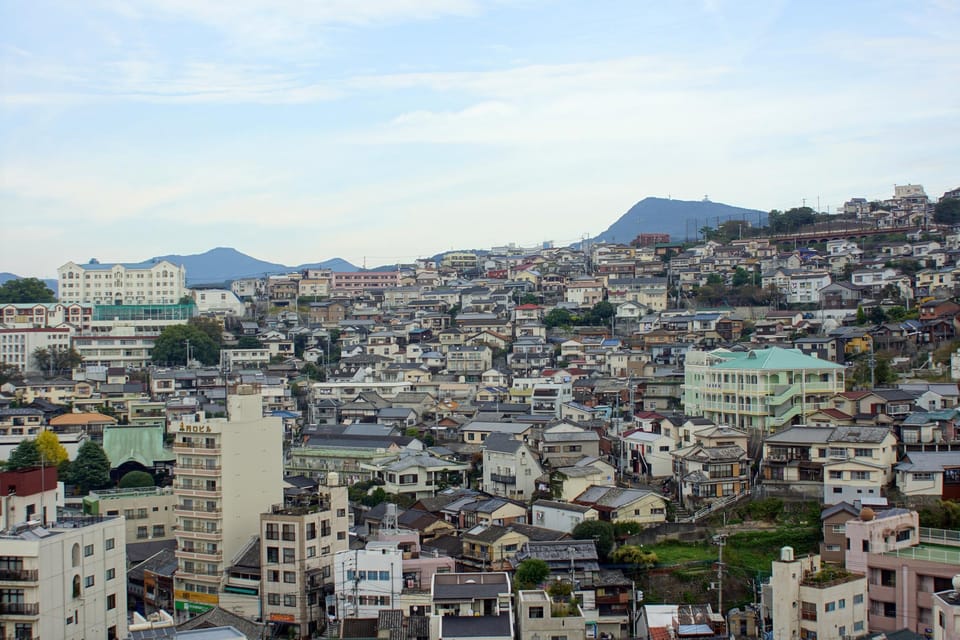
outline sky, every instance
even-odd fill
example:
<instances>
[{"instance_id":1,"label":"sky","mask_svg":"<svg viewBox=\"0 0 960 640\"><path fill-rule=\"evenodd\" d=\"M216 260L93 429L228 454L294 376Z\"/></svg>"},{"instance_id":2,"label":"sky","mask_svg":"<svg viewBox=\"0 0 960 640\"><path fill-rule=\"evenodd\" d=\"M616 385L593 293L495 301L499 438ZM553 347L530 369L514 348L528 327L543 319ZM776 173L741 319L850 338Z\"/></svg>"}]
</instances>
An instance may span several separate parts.
<instances>
[{"instance_id":1,"label":"sky","mask_svg":"<svg viewBox=\"0 0 960 640\"><path fill-rule=\"evenodd\" d=\"M564 245L598 234L646 196L700 199L765 210L815 204L834 209L850 197L889 198L894 184L921 183L933 198L960 183L960 0L871 1L421 0L0 0L0 271L49 278L66 261L138 261L157 255L198 253L220 245L234 247L257 258L292 265L340 257L367 267L406 261L453 249L552 241Z\"/></svg>"}]
</instances>

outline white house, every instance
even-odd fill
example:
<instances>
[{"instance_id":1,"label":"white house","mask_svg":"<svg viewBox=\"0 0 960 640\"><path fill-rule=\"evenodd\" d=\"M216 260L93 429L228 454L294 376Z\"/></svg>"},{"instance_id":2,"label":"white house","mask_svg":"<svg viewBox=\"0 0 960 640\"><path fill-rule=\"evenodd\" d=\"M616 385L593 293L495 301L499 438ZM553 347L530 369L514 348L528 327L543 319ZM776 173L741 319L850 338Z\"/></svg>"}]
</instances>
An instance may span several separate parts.
<instances>
[{"instance_id":1,"label":"white house","mask_svg":"<svg viewBox=\"0 0 960 640\"><path fill-rule=\"evenodd\" d=\"M543 474L543 470L531 449L521 441L514 439L507 434L493 433L484 441L483 462L483 481L482 490L499 496L527 501L535 493L537 479Z\"/></svg>"},{"instance_id":2,"label":"white house","mask_svg":"<svg viewBox=\"0 0 960 640\"><path fill-rule=\"evenodd\" d=\"M590 506L547 500L537 500L532 507L532 525L557 531L570 532L583 521L598 519L597 511Z\"/></svg>"},{"instance_id":3,"label":"white house","mask_svg":"<svg viewBox=\"0 0 960 640\"><path fill-rule=\"evenodd\" d=\"M366 548L338 552L334 559L334 578L338 617L377 618L380 611L398 608L400 595L403 585L403 554L397 542L369 542Z\"/></svg>"}]
</instances>

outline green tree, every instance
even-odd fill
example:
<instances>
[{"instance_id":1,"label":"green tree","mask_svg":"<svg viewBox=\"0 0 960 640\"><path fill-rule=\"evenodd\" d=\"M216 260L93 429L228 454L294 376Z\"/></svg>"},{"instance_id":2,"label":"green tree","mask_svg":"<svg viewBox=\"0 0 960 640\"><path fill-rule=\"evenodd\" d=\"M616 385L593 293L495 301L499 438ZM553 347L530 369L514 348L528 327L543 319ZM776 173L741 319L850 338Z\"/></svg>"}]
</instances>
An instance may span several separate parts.
<instances>
[{"instance_id":1,"label":"green tree","mask_svg":"<svg viewBox=\"0 0 960 640\"><path fill-rule=\"evenodd\" d=\"M567 327L571 326L573 319L569 310L562 308L555 308L547 313L544 319L544 325L549 328L563 327Z\"/></svg>"},{"instance_id":2,"label":"green tree","mask_svg":"<svg viewBox=\"0 0 960 640\"><path fill-rule=\"evenodd\" d=\"M935 206L934 215L934 221L940 224L955 224L960 223L960 199L954 198L941 199Z\"/></svg>"},{"instance_id":3,"label":"green tree","mask_svg":"<svg viewBox=\"0 0 960 640\"><path fill-rule=\"evenodd\" d=\"M44 430L36 437L36 443L39 453L45 465L58 466L68 459L68 454L65 448L60 442L57 434L52 431Z\"/></svg>"},{"instance_id":4,"label":"green tree","mask_svg":"<svg viewBox=\"0 0 960 640\"><path fill-rule=\"evenodd\" d=\"M244 349L259 349L264 348L260 340L253 336L243 336L238 339L237 348Z\"/></svg>"},{"instance_id":5,"label":"green tree","mask_svg":"<svg viewBox=\"0 0 960 640\"><path fill-rule=\"evenodd\" d=\"M732 278L732 286L738 288L748 284L752 284L753 279L750 273L745 269L741 267L737 267Z\"/></svg>"},{"instance_id":6,"label":"green tree","mask_svg":"<svg viewBox=\"0 0 960 640\"><path fill-rule=\"evenodd\" d=\"M223 327L219 321L213 318L201 316L196 316L188 319L188 324L198 329L208 336L218 347L222 345Z\"/></svg>"},{"instance_id":7,"label":"green tree","mask_svg":"<svg viewBox=\"0 0 960 640\"><path fill-rule=\"evenodd\" d=\"M191 358L198 360L205 365L212 365L217 363L219 359L219 347L209 336L206 332L191 324L167 326L156 339L150 356L154 362L177 364L187 364L187 341L189 341Z\"/></svg>"},{"instance_id":8,"label":"green tree","mask_svg":"<svg viewBox=\"0 0 960 640\"><path fill-rule=\"evenodd\" d=\"M41 454L35 439L23 439L11 452L6 465L7 470L16 470L30 468L40 466L41 462Z\"/></svg>"},{"instance_id":9,"label":"green tree","mask_svg":"<svg viewBox=\"0 0 960 640\"><path fill-rule=\"evenodd\" d=\"M606 560L613 548L614 544L614 526L609 522L597 520L586 520L577 525L573 530L571 534L573 539L580 540L595 540L597 547L598 554L601 560Z\"/></svg>"},{"instance_id":10,"label":"green tree","mask_svg":"<svg viewBox=\"0 0 960 640\"><path fill-rule=\"evenodd\" d=\"M75 368L81 364L83 360L82 356L72 347L66 349L38 347L33 351L32 356L36 364L37 369L42 373L52 375L57 375Z\"/></svg>"},{"instance_id":11,"label":"green tree","mask_svg":"<svg viewBox=\"0 0 960 640\"><path fill-rule=\"evenodd\" d=\"M519 304L523 305L530 304L538 304L539 301L536 295L531 293L526 293L521 296L519 300Z\"/></svg>"},{"instance_id":12,"label":"green tree","mask_svg":"<svg viewBox=\"0 0 960 640\"><path fill-rule=\"evenodd\" d=\"M0 286L0 303L48 303L56 301L53 291L41 280L36 278L18 278L20 279L9 280Z\"/></svg>"},{"instance_id":13,"label":"green tree","mask_svg":"<svg viewBox=\"0 0 960 640\"><path fill-rule=\"evenodd\" d=\"M865 325L867 321L867 317L863 307L858 306L856 314L856 325Z\"/></svg>"},{"instance_id":14,"label":"green tree","mask_svg":"<svg viewBox=\"0 0 960 640\"><path fill-rule=\"evenodd\" d=\"M881 324L887 321L887 316L883 309L878 305L872 308L869 313L868 316L869 321L874 324Z\"/></svg>"},{"instance_id":15,"label":"green tree","mask_svg":"<svg viewBox=\"0 0 960 640\"><path fill-rule=\"evenodd\" d=\"M657 555L653 552L645 549L638 545L623 545L614 551L611 555L611 560L616 563L631 564L649 568L655 565L658 561Z\"/></svg>"},{"instance_id":16,"label":"green tree","mask_svg":"<svg viewBox=\"0 0 960 640\"><path fill-rule=\"evenodd\" d=\"M590 311L590 316L596 319L600 323L606 323L614 316L616 309L609 301L604 300L595 304Z\"/></svg>"},{"instance_id":17,"label":"green tree","mask_svg":"<svg viewBox=\"0 0 960 640\"><path fill-rule=\"evenodd\" d=\"M76 459L70 464L67 482L76 486L79 491L84 494L94 489L106 488L111 483L109 474L111 467L110 462L103 448L97 443L91 440L86 440L79 448Z\"/></svg>"},{"instance_id":18,"label":"green tree","mask_svg":"<svg viewBox=\"0 0 960 640\"><path fill-rule=\"evenodd\" d=\"M720 274L714 273L710 273L707 278L707 285L715 285L722 286L724 283L724 279Z\"/></svg>"},{"instance_id":19,"label":"green tree","mask_svg":"<svg viewBox=\"0 0 960 640\"><path fill-rule=\"evenodd\" d=\"M889 309L886 313L888 319L893 322L901 322L906 319L908 311L902 306L894 306Z\"/></svg>"},{"instance_id":20,"label":"green tree","mask_svg":"<svg viewBox=\"0 0 960 640\"><path fill-rule=\"evenodd\" d=\"M548 564L544 561L538 558L528 558L520 563L517 567L515 574L515 582L518 589L533 589L545 581L550 573L550 569Z\"/></svg>"},{"instance_id":21,"label":"green tree","mask_svg":"<svg viewBox=\"0 0 960 640\"><path fill-rule=\"evenodd\" d=\"M122 476L119 482L119 488L143 488L155 486L154 478L148 473L143 471L135 470L127 473Z\"/></svg>"}]
</instances>

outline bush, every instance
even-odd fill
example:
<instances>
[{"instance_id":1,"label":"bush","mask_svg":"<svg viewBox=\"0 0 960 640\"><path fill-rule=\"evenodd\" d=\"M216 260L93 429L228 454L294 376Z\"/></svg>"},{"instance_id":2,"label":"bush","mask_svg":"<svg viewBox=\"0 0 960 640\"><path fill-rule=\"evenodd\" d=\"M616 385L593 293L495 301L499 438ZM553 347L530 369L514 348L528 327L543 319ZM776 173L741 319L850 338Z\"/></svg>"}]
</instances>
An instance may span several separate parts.
<instances>
[{"instance_id":1,"label":"bush","mask_svg":"<svg viewBox=\"0 0 960 640\"><path fill-rule=\"evenodd\" d=\"M123 475L119 482L119 488L123 489L130 488L139 488L154 487L155 483L154 479L149 473L142 471L131 471Z\"/></svg>"}]
</instances>

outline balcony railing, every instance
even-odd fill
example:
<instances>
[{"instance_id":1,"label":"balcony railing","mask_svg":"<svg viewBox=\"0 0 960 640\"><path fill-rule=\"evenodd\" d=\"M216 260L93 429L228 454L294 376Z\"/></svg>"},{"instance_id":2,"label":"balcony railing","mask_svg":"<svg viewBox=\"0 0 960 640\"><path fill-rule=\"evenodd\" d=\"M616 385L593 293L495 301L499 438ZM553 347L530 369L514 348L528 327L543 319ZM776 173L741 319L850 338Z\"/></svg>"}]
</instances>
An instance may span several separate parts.
<instances>
[{"instance_id":1,"label":"balcony railing","mask_svg":"<svg viewBox=\"0 0 960 640\"><path fill-rule=\"evenodd\" d=\"M12 615L35 616L39 614L39 603L8 603L0 603L0 614L5 615Z\"/></svg>"},{"instance_id":2,"label":"balcony railing","mask_svg":"<svg viewBox=\"0 0 960 640\"><path fill-rule=\"evenodd\" d=\"M198 505L194 505L190 506L181 504L175 506L175 511L191 513L205 513L216 514L221 512L220 507L209 507Z\"/></svg>"},{"instance_id":3,"label":"balcony railing","mask_svg":"<svg viewBox=\"0 0 960 640\"><path fill-rule=\"evenodd\" d=\"M209 444L198 442L187 442L177 441L173 443L174 449L183 450L195 450L199 453L207 453L212 454L220 452L221 446L214 444Z\"/></svg>"},{"instance_id":4,"label":"balcony railing","mask_svg":"<svg viewBox=\"0 0 960 640\"><path fill-rule=\"evenodd\" d=\"M490 478L491 478L491 482L505 484L514 485L518 482L516 476L512 475L499 474L491 473Z\"/></svg>"},{"instance_id":5,"label":"balcony railing","mask_svg":"<svg viewBox=\"0 0 960 640\"><path fill-rule=\"evenodd\" d=\"M38 580L38 570L34 569L21 569L17 570L9 569L2 569L0 572L0 581L17 582L34 582Z\"/></svg>"}]
</instances>

